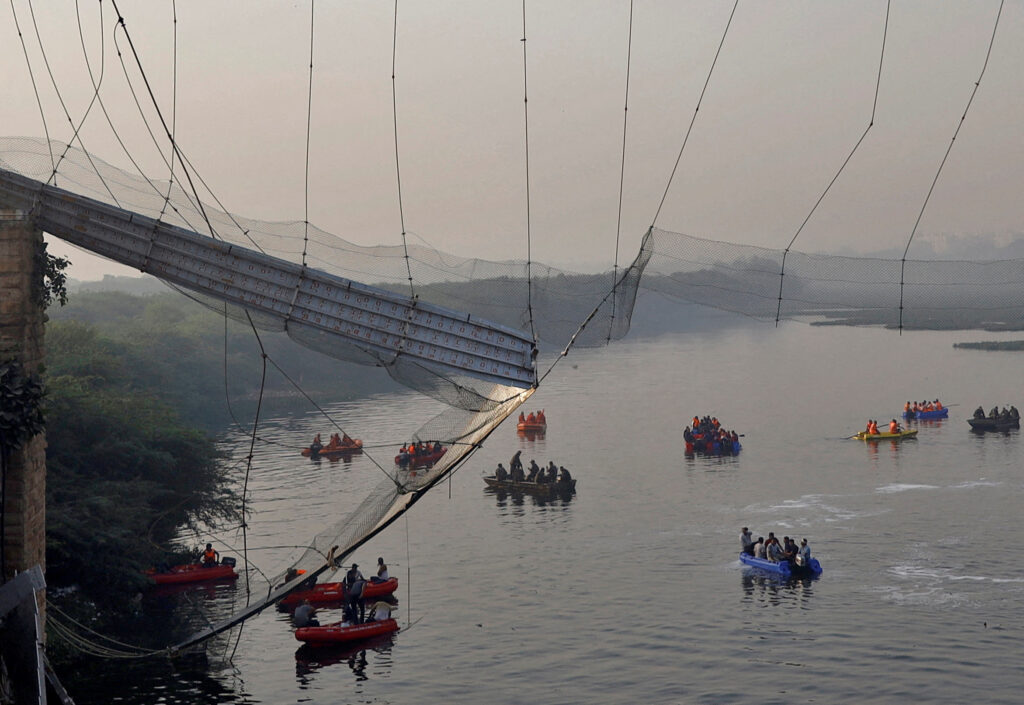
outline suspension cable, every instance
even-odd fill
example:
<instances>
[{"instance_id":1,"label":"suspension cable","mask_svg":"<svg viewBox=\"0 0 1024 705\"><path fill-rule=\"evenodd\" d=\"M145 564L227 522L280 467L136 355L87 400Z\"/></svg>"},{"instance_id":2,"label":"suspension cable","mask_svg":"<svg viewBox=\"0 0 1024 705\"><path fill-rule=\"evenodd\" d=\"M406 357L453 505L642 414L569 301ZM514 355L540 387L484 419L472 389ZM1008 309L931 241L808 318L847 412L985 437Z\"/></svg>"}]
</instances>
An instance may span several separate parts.
<instances>
[{"instance_id":1,"label":"suspension cable","mask_svg":"<svg viewBox=\"0 0 1024 705\"><path fill-rule=\"evenodd\" d=\"M671 172L662 197L651 223L652 229L655 225L666 199L696 119L705 94L737 8L739 0L735 0L711 66L709 70L699 97L692 117L686 132L676 160Z\"/></svg>"},{"instance_id":2,"label":"suspension cable","mask_svg":"<svg viewBox=\"0 0 1024 705\"><path fill-rule=\"evenodd\" d=\"M627 128L631 58L633 10L633 0L630 0L628 29L625 89L620 170L615 246L612 282L614 288L617 282L619 249L620 243L624 182L624 173L626 154ZM611 303L611 314L606 342L610 342L614 326L617 297L613 295Z\"/></svg>"},{"instance_id":3,"label":"suspension cable","mask_svg":"<svg viewBox=\"0 0 1024 705\"><path fill-rule=\"evenodd\" d=\"M309 68L307 102L307 116L305 150L305 170L304 175L305 179L304 194L304 239L302 257L302 266L304 270L307 263L308 234L309 230L309 172L310 158L311 124L313 82L314 30L315 0L310 0L309 62Z\"/></svg>"},{"instance_id":4,"label":"suspension cable","mask_svg":"<svg viewBox=\"0 0 1024 705\"><path fill-rule=\"evenodd\" d=\"M411 297L415 297L415 291L411 269L404 214L399 153L399 145L397 111L396 62L397 48L398 0L395 0L393 31L392 66L391 76L392 88L393 123L398 204L400 217L402 242Z\"/></svg>"},{"instance_id":5,"label":"suspension cable","mask_svg":"<svg viewBox=\"0 0 1024 705\"><path fill-rule=\"evenodd\" d=\"M977 93L988 65L1000 20L1005 0L1001 0L979 77L975 83L966 106L929 188L906 245L901 261L900 295L899 310L899 324L898 328L901 336L903 329L904 291L905 285L905 270L908 252L931 196L969 110Z\"/></svg>"},{"instance_id":6,"label":"suspension cable","mask_svg":"<svg viewBox=\"0 0 1024 705\"><path fill-rule=\"evenodd\" d=\"M10 0L11 9L14 20L15 26L23 51L30 79L33 89L43 126L49 150L51 165L56 171L56 166L45 113L32 67L24 37L19 24L15 7L14 0Z\"/></svg>"},{"instance_id":7,"label":"suspension cable","mask_svg":"<svg viewBox=\"0 0 1024 705\"><path fill-rule=\"evenodd\" d=\"M534 324L532 301L532 249L530 195L529 136L528 87L526 17L526 0L522 0L522 36L521 41L523 49L524 125L526 221L527 259L527 308L531 334L535 344L537 340L536 330Z\"/></svg>"},{"instance_id":8,"label":"suspension cable","mask_svg":"<svg viewBox=\"0 0 1024 705\"><path fill-rule=\"evenodd\" d=\"M891 0L887 4L879 62L871 113L868 124L850 152L817 200L795 233L783 252L781 263L779 289L775 324L778 328L781 315L781 308L783 296L783 288L786 259L794 243L821 203L846 167L874 124L878 99L887 34L887 30L891 4Z\"/></svg>"}]
</instances>

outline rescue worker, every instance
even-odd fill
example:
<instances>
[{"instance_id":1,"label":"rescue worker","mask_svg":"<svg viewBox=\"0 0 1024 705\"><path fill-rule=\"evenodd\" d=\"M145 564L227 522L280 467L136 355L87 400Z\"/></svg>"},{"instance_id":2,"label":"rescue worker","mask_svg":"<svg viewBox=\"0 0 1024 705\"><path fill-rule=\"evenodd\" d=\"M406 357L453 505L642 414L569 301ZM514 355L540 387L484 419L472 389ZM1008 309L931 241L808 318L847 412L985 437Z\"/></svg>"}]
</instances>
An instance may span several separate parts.
<instances>
[{"instance_id":1,"label":"rescue worker","mask_svg":"<svg viewBox=\"0 0 1024 705\"><path fill-rule=\"evenodd\" d=\"M220 557L218 552L213 548L211 543L207 543L204 551L202 555L202 566L205 568L213 567L217 565Z\"/></svg>"}]
</instances>

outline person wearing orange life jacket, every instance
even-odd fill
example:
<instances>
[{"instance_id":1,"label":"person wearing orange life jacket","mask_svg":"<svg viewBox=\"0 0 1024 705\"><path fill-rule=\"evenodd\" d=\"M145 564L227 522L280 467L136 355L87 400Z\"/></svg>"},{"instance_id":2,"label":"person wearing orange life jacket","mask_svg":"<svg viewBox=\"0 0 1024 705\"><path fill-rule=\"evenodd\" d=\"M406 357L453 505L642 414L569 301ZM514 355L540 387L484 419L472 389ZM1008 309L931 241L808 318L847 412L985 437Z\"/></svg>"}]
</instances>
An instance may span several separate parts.
<instances>
[{"instance_id":1,"label":"person wearing orange life jacket","mask_svg":"<svg viewBox=\"0 0 1024 705\"><path fill-rule=\"evenodd\" d=\"M880 434L876 420L871 420L869 432L872 435L876 435Z\"/></svg>"},{"instance_id":2,"label":"person wearing orange life jacket","mask_svg":"<svg viewBox=\"0 0 1024 705\"><path fill-rule=\"evenodd\" d=\"M535 413L531 411L526 417L526 421L528 424L532 424L536 423L536 417Z\"/></svg>"},{"instance_id":3,"label":"person wearing orange life jacket","mask_svg":"<svg viewBox=\"0 0 1024 705\"><path fill-rule=\"evenodd\" d=\"M546 417L543 409L537 412L536 419L537 423L546 423Z\"/></svg>"},{"instance_id":4,"label":"person wearing orange life jacket","mask_svg":"<svg viewBox=\"0 0 1024 705\"><path fill-rule=\"evenodd\" d=\"M937 398L934 403L935 403L935 409L937 410L941 410L943 409L943 405L941 403Z\"/></svg>"},{"instance_id":5,"label":"person wearing orange life jacket","mask_svg":"<svg viewBox=\"0 0 1024 705\"><path fill-rule=\"evenodd\" d=\"M889 425L889 433L894 434L899 433L899 425L895 419L892 419Z\"/></svg>"},{"instance_id":6,"label":"person wearing orange life jacket","mask_svg":"<svg viewBox=\"0 0 1024 705\"><path fill-rule=\"evenodd\" d=\"M523 424L521 423L525 423L526 419L525 414L521 411L518 418L518 423Z\"/></svg>"},{"instance_id":7,"label":"person wearing orange life jacket","mask_svg":"<svg viewBox=\"0 0 1024 705\"><path fill-rule=\"evenodd\" d=\"M911 413L912 409L910 401L907 401L904 408L904 413L907 414Z\"/></svg>"},{"instance_id":8,"label":"person wearing orange life jacket","mask_svg":"<svg viewBox=\"0 0 1024 705\"><path fill-rule=\"evenodd\" d=\"M871 433L872 421L873 420L869 419L866 425L864 433L869 434Z\"/></svg>"},{"instance_id":9,"label":"person wearing orange life jacket","mask_svg":"<svg viewBox=\"0 0 1024 705\"><path fill-rule=\"evenodd\" d=\"M213 548L211 543L207 543L201 559L202 567L207 568L216 566L219 560L219 553Z\"/></svg>"}]
</instances>

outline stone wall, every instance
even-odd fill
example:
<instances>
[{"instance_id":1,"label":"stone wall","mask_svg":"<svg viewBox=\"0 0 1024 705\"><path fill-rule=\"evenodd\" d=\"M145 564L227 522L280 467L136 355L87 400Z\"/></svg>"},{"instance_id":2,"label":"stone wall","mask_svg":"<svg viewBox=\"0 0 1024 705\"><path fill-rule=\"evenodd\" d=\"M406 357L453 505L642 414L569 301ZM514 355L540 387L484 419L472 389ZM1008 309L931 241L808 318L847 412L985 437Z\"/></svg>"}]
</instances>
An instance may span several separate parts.
<instances>
[{"instance_id":1,"label":"stone wall","mask_svg":"<svg viewBox=\"0 0 1024 705\"><path fill-rule=\"evenodd\" d=\"M42 233L33 227L26 212L0 208L0 361L19 360L26 372L39 374L44 361L44 346L43 335L44 313L33 294L35 254L42 245ZM4 516L4 558L3 573L5 580L36 565L45 569L45 436L39 435L11 455L6 471Z\"/></svg>"}]
</instances>

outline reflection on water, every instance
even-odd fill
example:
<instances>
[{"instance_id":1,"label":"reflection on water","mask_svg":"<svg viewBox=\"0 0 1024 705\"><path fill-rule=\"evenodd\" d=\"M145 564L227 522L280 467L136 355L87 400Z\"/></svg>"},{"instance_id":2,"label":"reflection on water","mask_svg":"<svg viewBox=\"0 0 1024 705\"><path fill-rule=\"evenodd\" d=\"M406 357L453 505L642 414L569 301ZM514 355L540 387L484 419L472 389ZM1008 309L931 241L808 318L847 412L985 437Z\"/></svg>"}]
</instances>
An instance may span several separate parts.
<instances>
[{"instance_id":1,"label":"reflection on water","mask_svg":"<svg viewBox=\"0 0 1024 705\"><path fill-rule=\"evenodd\" d=\"M559 489L540 492L523 492L511 491L499 488L485 487L484 492L495 496L497 507L506 508L510 506L521 507L525 505L528 499L532 506L542 507L555 506L567 507L572 501L576 494L575 490L563 490Z\"/></svg>"},{"instance_id":2,"label":"reflection on water","mask_svg":"<svg viewBox=\"0 0 1024 705\"><path fill-rule=\"evenodd\" d=\"M745 568L742 572L741 581L744 597L755 602L765 603L771 606L802 607L804 602L813 597L813 584L818 578L809 576L784 578L780 576L771 575L753 568Z\"/></svg>"},{"instance_id":3,"label":"reflection on water","mask_svg":"<svg viewBox=\"0 0 1024 705\"><path fill-rule=\"evenodd\" d=\"M371 659L367 653L371 654L375 664L374 674L380 677L388 677L392 665L391 650L394 645L394 634L390 633L364 640L349 645L313 647L307 644L302 646L295 652L296 668L296 679L300 686L308 686L315 680L314 676L322 669L341 664L347 665L355 677L356 681L368 681L367 668Z\"/></svg>"}]
</instances>

